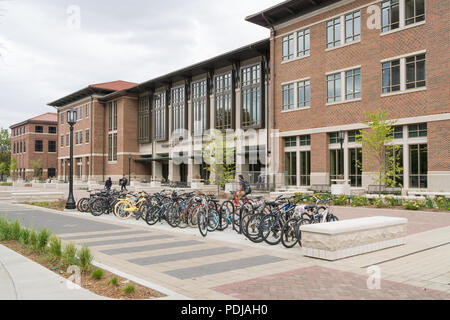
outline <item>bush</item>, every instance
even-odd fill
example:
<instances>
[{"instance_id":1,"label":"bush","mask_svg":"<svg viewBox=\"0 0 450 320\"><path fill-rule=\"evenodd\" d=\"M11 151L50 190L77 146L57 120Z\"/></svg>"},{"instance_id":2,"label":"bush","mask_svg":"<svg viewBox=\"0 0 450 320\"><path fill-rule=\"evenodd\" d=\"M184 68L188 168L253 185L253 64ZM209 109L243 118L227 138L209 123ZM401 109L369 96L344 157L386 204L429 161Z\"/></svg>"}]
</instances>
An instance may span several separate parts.
<instances>
[{"instance_id":1,"label":"bush","mask_svg":"<svg viewBox=\"0 0 450 320\"><path fill-rule=\"evenodd\" d=\"M38 236L38 249L41 251L45 251L46 248L48 244L51 234L51 233L48 229L44 228L43 228L40 232Z\"/></svg>"},{"instance_id":2,"label":"bush","mask_svg":"<svg viewBox=\"0 0 450 320\"><path fill-rule=\"evenodd\" d=\"M401 206L403 201L402 200L402 199L395 198L391 197L385 197L385 200L388 207L390 207Z\"/></svg>"},{"instance_id":3,"label":"bush","mask_svg":"<svg viewBox=\"0 0 450 320\"><path fill-rule=\"evenodd\" d=\"M61 241L58 237L54 236L53 236L50 241L49 250L50 258L53 260L57 260L61 259L62 255L62 248Z\"/></svg>"},{"instance_id":4,"label":"bush","mask_svg":"<svg viewBox=\"0 0 450 320\"><path fill-rule=\"evenodd\" d=\"M11 228L10 223L7 219L2 217L1 219L0 217L0 241L9 240L10 240L12 236L11 233Z\"/></svg>"},{"instance_id":5,"label":"bush","mask_svg":"<svg viewBox=\"0 0 450 320\"><path fill-rule=\"evenodd\" d=\"M135 292L135 287L134 285L130 285L126 287L124 291L125 291L126 294L130 294L134 292Z\"/></svg>"},{"instance_id":6,"label":"bush","mask_svg":"<svg viewBox=\"0 0 450 320\"><path fill-rule=\"evenodd\" d=\"M68 243L64 248L62 256L63 262L64 265L67 266L74 265L78 265L78 261L76 257L76 248L74 243Z\"/></svg>"},{"instance_id":7,"label":"bush","mask_svg":"<svg viewBox=\"0 0 450 320\"><path fill-rule=\"evenodd\" d=\"M429 209L433 209L434 207L434 202L430 197L426 196L425 205L425 207Z\"/></svg>"},{"instance_id":8,"label":"bush","mask_svg":"<svg viewBox=\"0 0 450 320\"><path fill-rule=\"evenodd\" d=\"M117 277L113 277L111 280L111 284L115 286L119 285L118 284L118 278Z\"/></svg>"},{"instance_id":9,"label":"bush","mask_svg":"<svg viewBox=\"0 0 450 320\"><path fill-rule=\"evenodd\" d=\"M448 199L443 196L437 196L435 200L436 204L436 207L441 210L450 210L450 199Z\"/></svg>"},{"instance_id":10,"label":"bush","mask_svg":"<svg viewBox=\"0 0 450 320\"><path fill-rule=\"evenodd\" d=\"M99 280L103 277L104 273L105 272L101 269L97 269L93 271L91 275L93 279Z\"/></svg>"},{"instance_id":11,"label":"bush","mask_svg":"<svg viewBox=\"0 0 450 320\"><path fill-rule=\"evenodd\" d=\"M93 257L91 253L89 248L86 246L84 246L78 251L79 265L82 271L88 271L91 265L91 263L93 259Z\"/></svg>"},{"instance_id":12,"label":"bush","mask_svg":"<svg viewBox=\"0 0 450 320\"><path fill-rule=\"evenodd\" d=\"M422 209L425 205L426 204L422 201L418 200L408 200L403 203L403 207L408 210L417 210Z\"/></svg>"},{"instance_id":13,"label":"bush","mask_svg":"<svg viewBox=\"0 0 450 320\"><path fill-rule=\"evenodd\" d=\"M30 245L32 250L37 251L38 249L38 239L39 235L37 231L33 229L32 228L30 235Z\"/></svg>"},{"instance_id":14,"label":"bush","mask_svg":"<svg viewBox=\"0 0 450 320\"><path fill-rule=\"evenodd\" d=\"M346 205L348 202L347 198L344 194L340 194L337 198L333 200L333 205L339 205L337 206Z\"/></svg>"},{"instance_id":15,"label":"bush","mask_svg":"<svg viewBox=\"0 0 450 320\"><path fill-rule=\"evenodd\" d=\"M20 222L17 220L16 220L10 225L11 231L11 240L17 240L17 242L20 238L21 230Z\"/></svg>"},{"instance_id":16,"label":"bush","mask_svg":"<svg viewBox=\"0 0 450 320\"><path fill-rule=\"evenodd\" d=\"M28 246L30 243L30 238L31 232L30 230L26 228L22 228L21 231L20 235L19 240L23 245Z\"/></svg>"},{"instance_id":17,"label":"bush","mask_svg":"<svg viewBox=\"0 0 450 320\"><path fill-rule=\"evenodd\" d=\"M374 200L372 204L378 208L381 208L385 206L385 205L382 198L380 197L378 198L372 200Z\"/></svg>"},{"instance_id":18,"label":"bush","mask_svg":"<svg viewBox=\"0 0 450 320\"><path fill-rule=\"evenodd\" d=\"M367 206L369 203L368 199L364 196L360 195L358 196L354 196L352 199L352 205L353 207L362 206Z\"/></svg>"},{"instance_id":19,"label":"bush","mask_svg":"<svg viewBox=\"0 0 450 320\"><path fill-rule=\"evenodd\" d=\"M2 182L0 185L1 186L13 186L13 183L11 182Z\"/></svg>"}]
</instances>

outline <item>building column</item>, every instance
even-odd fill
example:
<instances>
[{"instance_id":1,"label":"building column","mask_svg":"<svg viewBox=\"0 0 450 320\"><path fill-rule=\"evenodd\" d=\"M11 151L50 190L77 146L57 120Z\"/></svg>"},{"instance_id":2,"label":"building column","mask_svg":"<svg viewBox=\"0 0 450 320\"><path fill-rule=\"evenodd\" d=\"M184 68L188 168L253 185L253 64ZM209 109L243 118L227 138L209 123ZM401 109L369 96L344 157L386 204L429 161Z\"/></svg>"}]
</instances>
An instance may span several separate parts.
<instances>
[{"instance_id":1,"label":"building column","mask_svg":"<svg viewBox=\"0 0 450 320\"><path fill-rule=\"evenodd\" d=\"M329 185L329 155L328 138L327 133L320 133L316 134L311 134L311 185L322 184Z\"/></svg>"}]
</instances>

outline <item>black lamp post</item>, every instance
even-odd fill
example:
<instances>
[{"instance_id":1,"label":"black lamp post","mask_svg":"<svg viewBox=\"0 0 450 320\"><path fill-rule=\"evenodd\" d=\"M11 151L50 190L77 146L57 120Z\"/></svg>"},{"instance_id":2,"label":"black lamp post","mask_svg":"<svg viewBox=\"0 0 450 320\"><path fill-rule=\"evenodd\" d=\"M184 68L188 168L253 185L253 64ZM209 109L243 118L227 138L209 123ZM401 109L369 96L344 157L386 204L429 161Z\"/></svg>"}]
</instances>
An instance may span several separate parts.
<instances>
[{"instance_id":1,"label":"black lamp post","mask_svg":"<svg viewBox=\"0 0 450 320\"><path fill-rule=\"evenodd\" d=\"M128 160L129 164L128 162L129 166L129 175L128 184L131 185L131 154L128 154L128 158L129 162Z\"/></svg>"},{"instance_id":2,"label":"black lamp post","mask_svg":"<svg viewBox=\"0 0 450 320\"><path fill-rule=\"evenodd\" d=\"M343 144L345 137L345 132L343 131L339 131L338 137L340 144L340 175L339 175L343 180L344 176L344 166L343 168L344 162L343 145Z\"/></svg>"},{"instance_id":3,"label":"black lamp post","mask_svg":"<svg viewBox=\"0 0 450 320\"><path fill-rule=\"evenodd\" d=\"M67 111L67 122L70 126L70 149L69 170L69 193L65 208L71 210L76 208L76 205L75 200L73 194L73 127L76 122L76 111L71 109L72 110Z\"/></svg>"}]
</instances>

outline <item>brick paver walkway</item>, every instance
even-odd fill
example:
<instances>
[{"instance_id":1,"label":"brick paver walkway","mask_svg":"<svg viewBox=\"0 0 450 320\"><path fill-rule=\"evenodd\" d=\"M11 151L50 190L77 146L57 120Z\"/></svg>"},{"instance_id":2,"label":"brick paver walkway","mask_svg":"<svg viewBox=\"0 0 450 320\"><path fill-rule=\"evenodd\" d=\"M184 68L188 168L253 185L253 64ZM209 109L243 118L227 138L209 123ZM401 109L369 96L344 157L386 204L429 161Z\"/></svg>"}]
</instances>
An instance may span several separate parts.
<instances>
[{"instance_id":1,"label":"brick paver walkway","mask_svg":"<svg viewBox=\"0 0 450 320\"><path fill-rule=\"evenodd\" d=\"M260 299L279 300L300 300L304 299L313 300L335 300L350 299L354 300L363 299L377 300L382 299L388 300L393 299L405 299L409 300L416 299L443 299L450 300L450 295L441 291L426 289L409 285L397 283L392 281L381 280L381 289L368 289L366 284L367 278L350 272L345 272L329 268L315 266L285 272L220 286L212 289L239 299L260 300Z\"/></svg>"}]
</instances>

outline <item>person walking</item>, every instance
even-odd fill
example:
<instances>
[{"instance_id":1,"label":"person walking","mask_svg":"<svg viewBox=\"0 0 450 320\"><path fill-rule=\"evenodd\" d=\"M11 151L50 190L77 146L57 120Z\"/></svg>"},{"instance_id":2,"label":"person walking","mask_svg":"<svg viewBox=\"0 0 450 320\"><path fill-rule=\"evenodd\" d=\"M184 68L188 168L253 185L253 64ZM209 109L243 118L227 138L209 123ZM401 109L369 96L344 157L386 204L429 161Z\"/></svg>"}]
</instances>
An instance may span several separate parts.
<instances>
[{"instance_id":1,"label":"person walking","mask_svg":"<svg viewBox=\"0 0 450 320\"><path fill-rule=\"evenodd\" d=\"M105 188L109 191L110 191L112 185L112 181L110 177L106 180L105 184Z\"/></svg>"},{"instance_id":2,"label":"person walking","mask_svg":"<svg viewBox=\"0 0 450 320\"><path fill-rule=\"evenodd\" d=\"M258 177L258 187L259 189L263 189L264 187L264 179L265 181L264 173L261 171L260 175Z\"/></svg>"},{"instance_id":3,"label":"person walking","mask_svg":"<svg viewBox=\"0 0 450 320\"><path fill-rule=\"evenodd\" d=\"M251 188L248 182L244 179L243 175L239 175L238 177L239 181L239 191L236 193L239 198L242 198L249 194L251 194Z\"/></svg>"},{"instance_id":4,"label":"person walking","mask_svg":"<svg viewBox=\"0 0 450 320\"><path fill-rule=\"evenodd\" d=\"M128 191L126 187L128 182L127 178L126 178L124 174L121 180L120 178L119 184L121 185L121 190L123 193L124 189L126 191Z\"/></svg>"}]
</instances>

